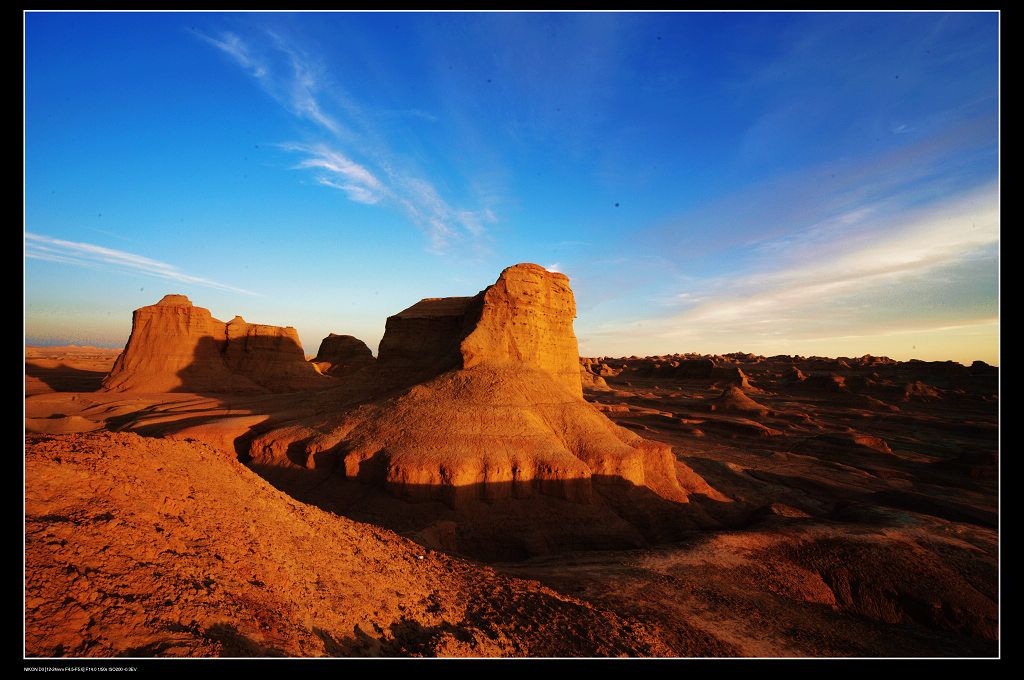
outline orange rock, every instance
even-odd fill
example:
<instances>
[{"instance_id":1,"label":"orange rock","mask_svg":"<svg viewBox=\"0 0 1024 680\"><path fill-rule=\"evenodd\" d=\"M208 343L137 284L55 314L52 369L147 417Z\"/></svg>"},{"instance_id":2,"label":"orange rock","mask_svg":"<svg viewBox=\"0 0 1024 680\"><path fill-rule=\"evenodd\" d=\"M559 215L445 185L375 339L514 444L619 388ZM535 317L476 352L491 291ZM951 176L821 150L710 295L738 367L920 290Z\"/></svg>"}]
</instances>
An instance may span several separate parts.
<instances>
[{"instance_id":1,"label":"orange rock","mask_svg":"<svg viewBox=\"0 0 1024 680\"><path fill-rule=\"evenodd\" d=\"M474 297L425 299L388 319L374 373L398 388L383 397L358 399L346 394L348 406L329 416L301 421L259 435L251 445L252 463L262 468L302 466L295 461L336 457L335 469L350 478L385 487L396 496L414 500L441 500L456 508L469 501L529 496L535 492L584 503L593 500L593 479L654 489L661 498L685 503L686 495L675 478L675 459L668 445L647 441L614 423L583 399L577 343L572 327L576 305L566 277L530 263L506 268L495 283Z\"/></svg>"},{"instance_id":2,"label":"orange rock","mask_svg":"<svg viewBox=\"0 0 1024 680\"><path fill-rule=\"evenodd\" d=\"M381 378L407 384L411 384L434 376L445 371L461 367L461 357L458 350L460 341L467 333L466 326L472 322L466 319L475 298L469 297L426 298L386 320L385 332L379 346L377 363L378 373Z\"/></svg>"},{"instance_id":3,"label":"orange rock","mask_svg":"<svg viewBox=\"0 0 1024 680\"><path fill-rule=\"evenodd\" d=\"M136 310L133 315L133 328L127 344L103 382L103 389L111 391L154 392L245 392L290 391L325 385L327 381L305 360L295 329L245 323L239 316L227 324L214 318L207 309L194 306L185 295L166 295L159 303Z\"/></svg>"},{"instance_id":4,"label":"orange rock","mask_svg":"<svg viewBox=\"0 0 1024 680\"><path fill-rule=\"evenodd\" d=\"M239 315L225 326L226 341L223 356L229 370L233 373L245 376L271 391L296 391L324 386L327 384L305 359L297 332L293 327L279 327L268 325L247 323Z\"/></svg>"},{"instance_id":5,"label":"orange rock","mask_svg":"<svg viewBox=\"0 0 1024 680\"><path fill-rule=\"evenodd\" d=\"M504 270L494 285L482 292L482 311L473 331L463 340L460 347L464 368L470 368L483 362L506 362L538 368L546 372L573 394L582 396L577 341L572 329L576 313L575 301L566 275L556 272L549 272L538 265L520 264Z\"/></svg>"},{"instance_id":6,"label":"orange rock","mask_svg":"<svg viewBox=\"0 0 1024 680\"><path fill-rule=\"evenodd\" d=\"M449 370L468 368L484 363L507 363L541 369L572 393L582 396L577 342L572 326L575 315L575 301L566 276L532 264L520 264L505 269L494 284L473 297L427 298L389 318L379 350L379 366L391 376L401 375L409 382L417 382Z\"/></svg>"}]
</instances>

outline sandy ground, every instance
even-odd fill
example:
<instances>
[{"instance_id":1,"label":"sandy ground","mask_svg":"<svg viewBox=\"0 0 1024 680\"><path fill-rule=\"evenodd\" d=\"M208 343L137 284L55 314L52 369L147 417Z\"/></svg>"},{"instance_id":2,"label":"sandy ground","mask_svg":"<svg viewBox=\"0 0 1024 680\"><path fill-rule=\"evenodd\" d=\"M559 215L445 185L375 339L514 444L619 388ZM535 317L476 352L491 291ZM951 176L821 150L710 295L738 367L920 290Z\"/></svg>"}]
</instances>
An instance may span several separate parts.
<instances>
[{"instance_id":1,"label":"sandy ground","mask_svg":"<svg viewBox=\"0 0 1024 680\"><path fill-rule=\"evenodd\" d=\"M93 392L100 389L100 383L112 366L121 350L104 348L69 346L44 348L27 346L25 350L25 396L43 393L56 392Z\"/></svg>"},{"instance_id":2,"label":"sandy ground","mask_svg":"<svg viewBox=\"0 0 1024 680\"><path fill-rule=\"evenodd\" d=\"M25 348L25 655L32 658L201 656L256 657L366 656L631 657L996 657L999 653L998 377L951 379L890 374L875 367L872 392L799 391L786 384L778 367L761 361L743 365L757 409L721 403L723 387L706 380L660 379L628 366L585 395L617 423L672 447L677 459L705 479L716 494L690 498L721 525L669 543L597 550L551 545L515 561L490 559L468 538L449 551L439 534L472 525L429 504L406 504L358 492L333 504L270 484L239 460L231 437L209 440L188 435L188 418L245 417L253 427L295 407L295 397L111 394L96 391L118 352L93 348Z\"/></svg>"}]
</instances>

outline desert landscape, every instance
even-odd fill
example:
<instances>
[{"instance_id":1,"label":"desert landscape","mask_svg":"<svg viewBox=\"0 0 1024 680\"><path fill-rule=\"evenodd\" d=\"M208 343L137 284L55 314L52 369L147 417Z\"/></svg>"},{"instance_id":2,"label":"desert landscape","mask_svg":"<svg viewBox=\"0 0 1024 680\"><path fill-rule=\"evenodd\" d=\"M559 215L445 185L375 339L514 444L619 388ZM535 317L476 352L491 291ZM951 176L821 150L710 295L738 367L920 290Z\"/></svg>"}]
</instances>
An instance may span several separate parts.
<instances>
[{"instance_id":1,"label":"desert landscape","mask_svg":"<svg viewBox=\"0 0 1024 680\"><path fill-rule=\"evenodd\" d=\"M577 309L568 277L532 263L503 270L491 286L465 297L425 298L388 318L377 355L341 327L307 355L294 329L214 318L200 301L171 293L136 311L126 347L25 347L24 655L26 659L399 657L604 658L990 658L999 657L999 368L982 362L897 361L883 357L699 355L580 357L573 325Z\"/></svg>"}]
</instances>

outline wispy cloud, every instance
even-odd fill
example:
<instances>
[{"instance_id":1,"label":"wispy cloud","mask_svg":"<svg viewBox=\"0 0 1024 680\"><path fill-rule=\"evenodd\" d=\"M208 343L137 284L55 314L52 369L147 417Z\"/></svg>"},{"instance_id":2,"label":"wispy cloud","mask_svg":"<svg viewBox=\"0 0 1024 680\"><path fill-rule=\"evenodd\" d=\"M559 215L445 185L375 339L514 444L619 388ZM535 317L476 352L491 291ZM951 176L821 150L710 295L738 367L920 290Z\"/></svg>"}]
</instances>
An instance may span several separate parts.
<instances>
[{"instance_id":1,"label":"wispy cloud","mask_svg":"<svg viewBox=\"0 0 1024 680\"><path fill-rule=\"evenodd\" d=\"M989 318L983 318L973 322L936 326L931 326L926 324L899 326L873 332L869 335L865 334L838 335L834 336L808 338L808 342L822 342L856 339L868 337L890 336L929 333L943 333L951 331L971 331L988 329L998 327L999 321L998 316Z\"/></svg>"},{"instance_id":2,"label":"wispy cloud","mask_svg":"<svg viewBox=\"0 0 1024 680\"><path fill-rule=\"evenodd\" d=\"M673 292L675 312L638 320L621 329L599 329L590 335L620 336L630 334L676 342L702 341L712 337L732 339L742 344L774 337L787 341L870 336L900 333L912 326L936 331L936 319L943 319L943 328L988 323L995 300L979 305L971 295L971 288L994 288L998 272L994 263L999 243L999 212L996 188L990 187L897 216L866 206L787 237L758 245L764 260L756 273L691 282L691 289Z\"/></svg>"},{"instance_id":3,"label":"wispy cloud","mask_svg":"<svg viewBox=\"0 0 1024 680\"><path fill-rule=\"evenodd\" d=\"M385 195L387 191L383 184L369 170L323 143L313 144L282 144L281 148L307 156L294 167L296 168L313 170L316 175L316 181L323 185L338 189L347 193L350 199L361 203L370 204L378 203Z\"/></svg>"},{"instance_id":4,"label":"wispy cloud","mask_svg":"<svg viewBox=\"0 0 1024 680\"><path fill-rule=\"evenodd\" d=\"M842 221L853 220L860 226L871 224L865 210L876 216L897 214L909 208L939 201L997 176L998 118L988 114L952 123L934 134L922 136L882 152L865 151L863 155L833 159L767 178L682 210L677 218L631 235L631 240L648 249L654 248L692 269L705 262L716 261L725 253L736 263L739 250L760 244L764 247L788 247L787 238L796 231L807 240L816 228L824 241L841 232L847 240L852 230Z\"/></svg>"},{"instance_id":5,"label":"wispy cloud","mask_svg":"<svg viewBox=\"0 0 1024 680\"><path fill-rule=\"evenodd\" d=\"M496 221L495 215L487 208L473 211L456 209L441 197L433 184L414 176L395 177L396 197L409 218L413 220L429 240L430 248L436 252L441 252L458 242L466 241L468 237L475 240L483 236L487 225Z\"/></svg>"},{"instance_id":6,"label":"wispy cloud","mask_svg":"<svg viewBox=\"0 0 1024 680\"><path fill-rule=\"evenodd\" d=\"M89 267L111 268L125 272L178 281L184 283L198 285L225 291L253 295L257 293L209 279L188 274L181 271L175 266L136 254L87 243L68 241L47 236L25 232L25 257L35 259Z\"/></svg>"},{"instance_id":7,"label":"wispy cloud","mask_svg":"<svg viewBox=\"0 0 1024 680\"><path fill-rule=\"evenodd\" d=\"M773 253L772 262L781 267L775 271L742 278L736 283L739 287L759 290L809 286L837 286L925 272L932 268L966 258L978 248L997 244L999 239L999 210L995 186L988 186L967 195L939 202L925 208L892 215L871 205L866 205L800 232L761 246Z\"/></svg>"},{"instance_id":8,"label":"wispy cloud","mask_svg":"<svg viewBox=\"0 0 1024 680\"><path fill-rule=\"evenodd\" d=\"M226 31L219 37L208 36L197 31L197 35L208 44L220 50L258 82L263 89L280 104L297 116L308 120L336 134L341 132L341 125L324 112L318 100L318 95L324 86L311 63L279 37L271 33L266 33L274 49L270 50L262 43L256 48L236 34Z\"/></svg>"},{"instance_id":9,"label":"wispy cloud","mask_svg":"<svg viewBox=\"0 0 1024 680\"><path fill-rule=\"evenodd\" d=\"M266 75L266 70L249 52L247 47L238 36L230 32L222 34L220 38L211 37L196 31L195 33L203 40L227 54L244 69L250 72L252 76L260 78Z\"/></svg>"},{"instance_id":10,"label":"wispy cloud","mask_svg":"<svg viewBox=\"0 0 1024 680\"><path fill-rule=\"evenodd\" d=\"M394 110L366 111L356 103L332 77L329 70L279 34L268 31L247 42L234 33L224 33L218 38L200 36L208 43L226 54L258 82L261 88L295 117L312 125L308 133L315 141L303 143L281 143L278 148L304 156L292 169L308 171L320 185L344 192L349 199L364 204L398 208L427 238L430 250L441 253L457 245L480 245L495 217L488 208L468 209L456 206L442 196L438 188L388 148L387 138L372 121L394 118ZM408 114L436 122L437 117L426 111L411 109Z\"/></svg>"}]
</instances>

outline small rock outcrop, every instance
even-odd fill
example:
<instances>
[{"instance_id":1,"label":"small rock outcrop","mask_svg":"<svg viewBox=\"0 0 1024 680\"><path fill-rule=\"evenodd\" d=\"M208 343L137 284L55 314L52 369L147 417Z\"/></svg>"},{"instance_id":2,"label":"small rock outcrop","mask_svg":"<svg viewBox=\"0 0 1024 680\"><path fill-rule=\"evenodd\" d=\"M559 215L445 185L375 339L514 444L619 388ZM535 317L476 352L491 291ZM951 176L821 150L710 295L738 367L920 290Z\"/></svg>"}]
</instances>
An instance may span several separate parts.
<instances>
[{"instance_id":1,"label":"small rock outcrop","mask_svg":"<svg viewBox=\"0 0 1024 680\"><path fill-rule=\"evenodd\" d=\"M765 415L770 411L766 407L750 398L738 385L729 385L722 393L719 397L712 401L710 405L711 410L744 412L745 413L754 413L760 415Z\"/></svg>"},{"instance_id":2,"label":"small rock outcrop","mask_svg":"<svg viewBox=\"0 0 1024 680\"><path fill-rule=\"evenodd\" d=\"M132 331L127 344L103 382L103 388L108 391L155 392L287 392L326 386L331 383L306 361L295 328L247 323L239 316L226 323L213 318L208 309L194 306L185 295L167 295L157 304L134 310Z\"/></svg>"},{"instance_id":3,"label":"small rock outcrop","mask_svg":"<svg viewBox=\"0 0 1024 680\"><path fill-rule=\"evenodd\" d=\"M580 364L580 371L581 383L584 390L610 391L610 389L605 379L600 375L594 373L590 364Z\"/></svg>"},{"instance_id":4,"label":"small rock outcrop","mask_svg":"<svg viewBox=\"0 0 1024 680\"><path fill-rule=\"evenodd\" d=\"M331 333L321 342L317 355L311 362L321 373L334 377L341 377L356 372L373 364L375 360L369 347L362 341L350 335L340 335Z\"/></svg>"}]
</instances>

